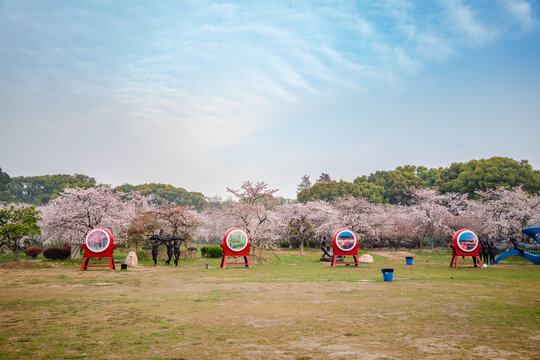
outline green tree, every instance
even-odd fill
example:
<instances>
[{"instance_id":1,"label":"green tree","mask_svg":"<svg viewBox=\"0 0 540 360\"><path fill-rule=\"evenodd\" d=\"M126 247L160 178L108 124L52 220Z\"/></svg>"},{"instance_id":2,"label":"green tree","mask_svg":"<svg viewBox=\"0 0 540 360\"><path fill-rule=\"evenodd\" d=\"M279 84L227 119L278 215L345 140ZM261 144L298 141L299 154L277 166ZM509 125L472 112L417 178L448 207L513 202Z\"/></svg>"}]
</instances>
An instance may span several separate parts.
<instances>
[{"instance_id":1,"label":"green tree","mask_svg":"<svg viewBox=\"0 0 540 360\"><path fill-rule=\"evenodd\" d=\"M1 168L0 169L0 202L2 201L9 202L7 201L12 201L14 199L10 192L9 191L8 186L10 182L11 184L11 179L9 175L7 173L3 172Z\"/></svg>"},{"instance_id":2,"label":"green tree","mask_svg":"<svg viewBox=\"0 0 540 360\"><path fill-rule=\"evenodd\" d=\"M155 196L155 202L160 205L167 204L175 204L175 205L191 207L199 211L203 210L205 207L207 202L203 194L199 192L190 192L180 187L175 187L169 184L147 183L146 184L136 185L125 184L117 187L113 190L128 193L132 191L137 191L146 196L151 195Z\"/></svg>"},{"instance_id":3,"label":"green tree","mask_svg":"<svg viewBox=\"0 0 540 360\"><path fill-rule=\"evenodd\" d=\"M513 188L523 185L523 189L531 194L540 191L540 171L534 170L527 160L518 161L505 157L493 157L489 159L472 160L466 163L452 163L450 167L440 170L435 183L436 187L443 193L452 192L467 194L472 198L477 198L476 191L484 191L498 187Z\"/></svg>"},{"instance_id":4,"label":"green tree","mask_svg":"<svg viewBox=\"0 0 540 360\"><path fill-rule=\"evenodd\" d=\"M416 170L416 176L421 179L424 183L424 187L427 188L434 188L437 178L442 167L437 169L437 168L428 168L424 166L419 166Z\"/></svg>"},{"instance_id":5,"label":"green tree","mask_svg":"<svg viewBox=\"0 0 540 360\"><path fill-rule=\"evenodd\" d=\"M41 218L40 213L34 206L22 207L16 207L12 205L0 208L0 245L9 247L14 252L16 261L18 258L18 253L21 240L26 236L37 235L41 234L40 227L36 224Z\"/></svg>"},{"instance_id":6,"label":"green tree","mask_svg":"<svg viewBox=\"0 0 540 360\"><path fill-rule=\"evenodd\" d=\"M66 188L81 188L86 189L97 186L95 179L86 175L80 174L71 175L61 174L55 175L47 175L27 177L14 177L9 185L9 190L14 197L16 202L36 205L38 206L47 204L50 200L55 198Z\"/></svg>"},{"instance_id":7,"label":"green tree","mask_svg":"<svg viewBox=\"0 0 540 360\"><path fill-rule=\"evenodd\" d=\"M389 171L377 171L366 177L366 176L357 177L354 181L354 183L359 184L371 183L379 186L384 189L384 203L401 204L407 205L411 203L413 194L416 189L423 188L424 184L424 181L416 175L416 167L412 165L398 166L395 170Z\"/></svg>"},{"instance_id":8,"label":"green tree","mask_svg":"<svg viewBox=\"0 0 540 360\"><path fill-rule=\"evenodd\" d=\"M337 198L342 197L366 198L373 202L382 203L384 199L384 187L366 182L357 184L341 180L338 182L331 182L327 183L321 182L315 184L310 188L302 190L297 196L297 201L304 203L315 200L332 201Z\"/></svg>"}]
</instances>

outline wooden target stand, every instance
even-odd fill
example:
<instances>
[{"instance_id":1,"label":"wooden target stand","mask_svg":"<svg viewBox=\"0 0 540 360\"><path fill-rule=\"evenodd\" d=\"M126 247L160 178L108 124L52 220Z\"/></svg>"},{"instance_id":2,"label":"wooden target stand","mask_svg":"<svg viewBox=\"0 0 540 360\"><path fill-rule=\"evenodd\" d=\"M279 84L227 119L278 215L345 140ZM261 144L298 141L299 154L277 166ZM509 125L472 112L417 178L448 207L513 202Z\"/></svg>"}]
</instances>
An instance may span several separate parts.
<instances>
[{"instance_id":1,"label":"wooden target stand","mask_svg":"<svg viewBox=\"0 0 540 360\"><path fill-rule=\"evenodd\" d=\"M223 241L220 245L223 249L223 253L220 268L226 269L227 265L232 266L243 266L251 268L251 264L250 259L249 250L252 245L249 242L247 234L244 230L237 228L233 228L228 230L224 236ZM227 258L232 255L235 259L235 262L227 263ZM239 256L244 258L244 262L236 262Z\"/></svg>"},{"instance_id":2,"label":"wooden target stand","mask_svg":"<svg viewBox=\"0 0 540 360\"><path fill-rule=\"evenodd\" d=\"M461 229L455 233L453 237L451 246L452 250L452 259L450 265L450 267L454 266L455 268L459 268L459 257L470 257L473 259L473 263L462 263L461 266L466 266L483 267L481 259L479 254L479 250L481 247L478 238L476 234L470 230L466 229Z\"/></svg>"},{"instance_id":3,"label":"wooden target stand","mask_svg":"<svg viewBox=\"0 0 540 360\"><path fill-rule=\"evenodd\" d=\"M354 265L358 268L360 265L358 253L358 249L360 245L357 240L356 234L352 231L348 229L341 229L336 232L333 238L333 241L331 245L333 249L333 255L331 265L333 267L335 267L337 263L337 257L340 256L346 257L347 256L353 256L354 262L339 262L339 264L348 265Z\"/></svg>"},{"instance_id":4,"label":"wooden target stand","mask_svg":"<svg viewBox=\"0 0 540 360\"><path fill-rule=\"evenodd\" d=\"M84 255L80 271L86 270L91 267L107 267L111 270L115 270L115 265L113 257L113 251L117 245L113 243L113 236L107 229L101 228L95 228L86 235L85 242L81 247L84 251ZM89 261L93 258L99 261L102 258L108 258L108 264L95 264L89 265Z\"/></svg>"}]
</instances>

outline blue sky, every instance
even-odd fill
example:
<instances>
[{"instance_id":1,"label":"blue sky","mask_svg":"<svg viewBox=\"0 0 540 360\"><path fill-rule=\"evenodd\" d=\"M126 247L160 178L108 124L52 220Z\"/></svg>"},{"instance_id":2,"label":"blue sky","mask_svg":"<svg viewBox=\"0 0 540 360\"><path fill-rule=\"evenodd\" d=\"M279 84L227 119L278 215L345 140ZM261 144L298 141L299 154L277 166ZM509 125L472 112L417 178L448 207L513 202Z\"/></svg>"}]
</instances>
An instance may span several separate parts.
<instances>
[{"instance_id":1,"label":"blue sky","mask_svg":"<svg viewBox=\"0 0 540 360\"><path fill-rule=\"evenodd\" d=\"M356 176L409 164L437 167L456 162L499 155L529 160L535 169L540 167L540 33L538 1L517 0L468 1L329 1L307 2L255 1L227 2L179 1L0 1L0 167L12 176L83 172L109 184L156 182L168 183L208 195L225 195L226 187L239 187L244 180L266 181L283 196L293 197L301 176L308 173L314 181L322 171L335 178L352 181Z\"/></svg>"}]
</instances>

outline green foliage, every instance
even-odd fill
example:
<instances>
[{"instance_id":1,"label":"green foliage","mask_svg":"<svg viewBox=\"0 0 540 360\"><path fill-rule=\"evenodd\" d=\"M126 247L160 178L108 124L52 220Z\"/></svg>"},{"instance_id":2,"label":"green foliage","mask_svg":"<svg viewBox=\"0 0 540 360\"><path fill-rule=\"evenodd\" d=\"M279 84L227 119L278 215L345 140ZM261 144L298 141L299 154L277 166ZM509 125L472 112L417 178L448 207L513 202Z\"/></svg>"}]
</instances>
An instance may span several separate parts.
<instances>
[{"instance_id":1,"label":"green foliage","mask_svg":"<svg viewBox=\"0 0 540 360\"><path fill-rule=\"evenodd\" d=\"M203 257L207 257L208 255L208 250L209 246L204 246L200 248L201 252L201 256Z\"/></svg>"},{"instance_id":2,"label":"green foliage","mask_svg":"<svg viewBox=\"0 0 540 360\"><path fill-rule=\"evenodd\" d=\"M286 249L290 248L290 242L287 240L282 240L280 243L280 247Z\"/></svg>"},{"instance_id":3,"label":"green foliage","mask_svg":"<svg viewBox=\"0 0 540 360\"><path fill-rule=\"evenodd\" d=\"M207 256L213 258L219 258L223 256L223 248L220 246L209 246L207 250Z\"/></svg>"},{"instance_id":4,"label":"green foliage","mask_svg":"<svg viewBox=\"0 0 540 360\"><path fill-rule=\"evenodd\" d=\"M14 200L14 198L9 191L8 186L11 181L12 181L10 177L7 173L3 172L1 168L0 169L0 201L4 201L8 202Z\"/></svg>"},{"instance_id":5,"label":"green foliage","mask_svg":"<svg viewBox=\"0 0 540 360\"><path fill-rule=\"evenodd\" d=\"M417 177L421 179L424 183L424 187L427 188L434 188L435 186L436 180L439 173L442 168L428 168L424 166L420 166L416 169L416 173Z\"/></svg>"},{"instance_id":6,"label":"green foliage","mask_svg":"<svg viewBox=\"0 0 540 360\"><path fill-rule=\"evenodd\" d=\"M16 260L18 258L18 254L21 238L22 240L25 236L38 235L42 233L37 223L40 219L40 213L34 206L22 207L16 207L12 205L12 206L0 208L0 246L5 245L9 247L14 252Z\"/></svg>"},{"instance_id":7,"label":"green foliage","mask_svg":"<svg viewBox=\"0 0 540 360\"><path fill-rule=\"evenodd\" d=\"M195 247L188 247L188 249L186 250L191 251L197 251L197 248Z\"/></svg>"},{"instance_id":8,"label":"green foliage","mask_svg":"<svg viewBox=\"0 0 540 360\"><path fill-rule=\"evenodd\" d=\"M192 207L199 211L204 209L206 205L206 200L203 194L199 192L189 192L182 188L178 188L169 184L147 183L140 185L135 185L125 184L117 187L113 190L128 193L132 191L137 191L146 196L153 195L157 204L161 205L170 203L182 206Z\"/></svg>"},{"instance_id":9,"label":"green foliage","mask_svg":"<svg viewBox=\"0 0 540 360\"><path fill-rule=\"evenodd\" d=\"M314 239L310 239L309 242L308 246L311 248L317 248L317 243Z\"/></svg>"},{"instance_id":10,"label":"green foliage","mask_svg":"<svg viewBox=\"0 0 540 360\"><path fill-rule=\"evenodd\" d=\"M314 184L313 186L300 192L297 197L298 201L305 203L309 201L316 200L331 201L340 197L345 197L366 198L373 202L382 203L384 198L384 188L378 185L365 182L361 183L353 183L342 181L336 182L332 182L326 183L322 182Z\"/></svg>"},{"instance_id":11,"label":"green foliage","mask_svg":"<svg viewBox=\"0 0 540 360\"><path fill-rule=\"evenodd\" d=\"M86 175L79 174L71 175L60 174L56 175L47 175L28 177L14 177L8 187L16 202L38 205L38 206L47 204L51 200L58 196L60 192L66 188L83 188L85 189L97 186L95 179Z\"/></svg>"},{"instance_id":12,"label":"green foliage","mask_svg":"<svg viewBox=\"0 0 540 360\"><path fill-rule=\"evenodd\" d=\"M416 167L412 165L399 166L395 170L389 171L378 171L369 175L368 177L364 176L358 177L354 180L354 183L359 184L363 184L368 183L378 185L384 189L384 202L394 204L409 204L412 199L412 195L416 189L424 187L424 181L417 176L415 171Z\"/></svg>"},{"instance_id":13,"label":"green foliage","mask_svg":"<svg viewBox=\"0 0 540 360\"><path fill-rule=\"evenodd\" d=\"M540 171L534 170L527 160L518 161L505 157L493 157L489 159L472 160L466 163L452 163L449 168L440 169L435 184L441 193L447 192L468 193L472 198L476 198L475 191L483 191L501 186L508 188L515 187L522 185L524 190L533 193L540 191Z\"/></svg>"}]
</instances>

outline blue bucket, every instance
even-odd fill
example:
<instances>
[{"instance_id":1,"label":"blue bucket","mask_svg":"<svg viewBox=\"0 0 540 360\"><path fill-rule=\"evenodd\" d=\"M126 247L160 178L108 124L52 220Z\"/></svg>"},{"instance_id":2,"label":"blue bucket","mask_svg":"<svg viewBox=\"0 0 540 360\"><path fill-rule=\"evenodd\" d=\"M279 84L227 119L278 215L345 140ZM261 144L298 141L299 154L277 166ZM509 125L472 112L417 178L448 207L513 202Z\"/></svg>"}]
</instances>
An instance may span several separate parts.
<instances>
[{"instance_id":1,"label":"blue bucket","mask_svg":"<svg viewBox=\"0 0 540 360\"><path fill-rule=\"evenodd\" d=\"M393 280L393 273L394 269L390 268L385 268L387 269L381 269L383 276L383 280L386 282L392 282Z\"/></svg>"},{"instance_id":2,"label":"blue bucket","mask_svg":"<svg viewBox=\"0 0 540 360\"><path fill-rule=\"evenodd\" d=\"M406 257L406 265L413 265L413 257Z\"/></svg>"}]
</instances>

